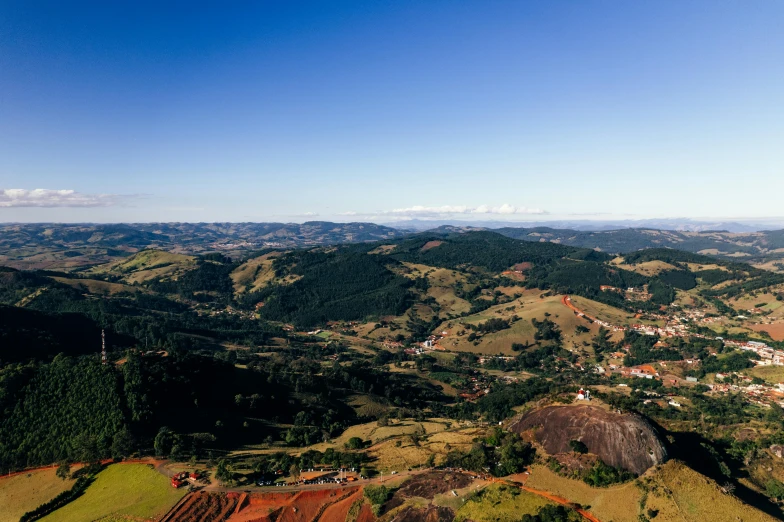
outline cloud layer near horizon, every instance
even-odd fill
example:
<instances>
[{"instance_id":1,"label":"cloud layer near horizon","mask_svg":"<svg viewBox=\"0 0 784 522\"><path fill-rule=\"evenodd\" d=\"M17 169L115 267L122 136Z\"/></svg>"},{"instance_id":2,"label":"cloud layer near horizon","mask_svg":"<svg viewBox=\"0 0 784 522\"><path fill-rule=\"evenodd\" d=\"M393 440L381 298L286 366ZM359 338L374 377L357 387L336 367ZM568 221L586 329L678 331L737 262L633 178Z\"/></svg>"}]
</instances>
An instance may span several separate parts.
<instances>
[{"instance_id":1,"label":"cloud layer near horizon","mask_svg":"<svg viewBox=\"0 0 784 522\"><path fill-rule=\"evenodd\" d=\"M70 207L106 207L114 205L129 197L112 194L93 194L81 193L74 190L30 189L0 189L0 207L37 207L41 208Z\"/></svg>"},{"instance_id":2,"label":"cloud layer near horizon","mask_svg":"<svg viewBox=\"0 0 784 522\"><path fill-rule=\"evenodd\" d=\"M430 219L447 218L457 216L484 216L497 215L502 216L525 215L548 215L547 211L540 209L505 204L498 206L481 205L477 206L455 205L429 206L416 205L410 207L387 210L371 213L360 213L351 211L338 213L339 216L356 216L381 218L379 217L398 219L411 218Z\"/></svg>"},{"instance_id":3,"label":"cloud layer near horizon","mask_svg":"<svg viewBox=\"0 0 784 522\"><path fill-rule=\"evenodd\" d=\"M449 205L430 207L432 206L414 206L406 208L394 209L384 213L389 213L397 215L416 216L436 216L462 214L470 214L474 215L489 214L505 215L522 214L546 214L546 212L540 209L532 209L525 207L520 207L504 203L506 204L498 206L479 205L475 207L467 206L455 206Z\"/></svg>"}]
</instances>

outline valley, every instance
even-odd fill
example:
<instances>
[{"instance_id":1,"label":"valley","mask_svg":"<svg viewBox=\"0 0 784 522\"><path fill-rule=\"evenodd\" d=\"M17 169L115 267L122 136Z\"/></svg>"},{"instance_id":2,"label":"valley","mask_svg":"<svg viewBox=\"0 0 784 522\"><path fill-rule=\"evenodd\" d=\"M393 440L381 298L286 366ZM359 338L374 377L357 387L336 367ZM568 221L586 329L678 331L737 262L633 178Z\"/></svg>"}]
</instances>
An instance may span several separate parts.
<instances>
[{"instance_id":1,"label":"valley","mask_svg":"<svg viewBox=\"0 0 784 522\"><path fill-rule=\"evenodd\" d=\"M193 253L146 249L117 260L66 271L0 269L0 324L3 336L0 406L10 414L0 423L0 467L4 473L55 464L105 462L88 473L84 496L53 511L63 517L108 505L110 520L128 520L145 507L130 501L127 508L112 499L90 502L116 465L106 459L161 459L154 472L168 479L184 470L200 470L207 480L182 486L193 491L169 518L187 520L202 509L225 510L226 520L250 520L268 508L283 514L305 509L300 491L324 491L325 485L305 483L303 470L348 470L345 491L313 510L366 521L427 517L484 521L476 506L500 497L533 516L559 507L589 520L688 519L709 519L713 508L754 510L760 521L780 517L778 485L784 492L784 460L777 456L784 413L784 343L778 339L784 276L735 261L669 249L647 249L618 255L552 243L522 241L485 231L418 234L376 242L272 250L233 258L221 252ZM511 429L525 415L554 408L571 418L583 405L644 418L664 453L648 467L617 457L631 447L615 441L607 448L578 433L554 446L532 432ZM468 473L472 485L428 496L376 503L366 489L386 484L392 499L421 473L457 473ZM689 499L668 496L674 474L695 474L689 481L705 485ZM618 509L602 500L613 488L636 492ZM106 331L108 363L100 364L100 330ZM48 396L46 389L62 389L62 397Z\"/></svg>"}]
</instances>

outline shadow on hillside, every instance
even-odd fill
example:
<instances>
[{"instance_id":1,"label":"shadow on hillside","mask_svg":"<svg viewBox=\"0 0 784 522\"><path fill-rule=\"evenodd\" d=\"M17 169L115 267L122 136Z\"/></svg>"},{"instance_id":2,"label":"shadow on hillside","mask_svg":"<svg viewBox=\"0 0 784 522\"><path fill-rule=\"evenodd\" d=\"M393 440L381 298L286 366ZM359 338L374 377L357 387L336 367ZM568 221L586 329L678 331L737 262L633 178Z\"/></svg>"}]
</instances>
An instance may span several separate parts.
<instances>
[{"instance_id":1,"label":"shadow on hillside","mask_svg":"<svg viewBox=\"0 0 784 522\"><path fill-rule=\"evenodd\" d=\"M740 483L737 479L746 476L737 463L728 460L726 463L732 471L732 479L728 479L722 472L717 460L704 445L712 446L710 441L698 433L684 432L672 432L668 433L676 440L668 448L670 458L680 460L696 471L714 480L719 484L723 485L729 482L735 486L734 495L743 502L756 508L777 519L781 519L783 512L764 495L755 491ZM662 432L667 432L660 428Z\"/></svg>"}]
</instances>

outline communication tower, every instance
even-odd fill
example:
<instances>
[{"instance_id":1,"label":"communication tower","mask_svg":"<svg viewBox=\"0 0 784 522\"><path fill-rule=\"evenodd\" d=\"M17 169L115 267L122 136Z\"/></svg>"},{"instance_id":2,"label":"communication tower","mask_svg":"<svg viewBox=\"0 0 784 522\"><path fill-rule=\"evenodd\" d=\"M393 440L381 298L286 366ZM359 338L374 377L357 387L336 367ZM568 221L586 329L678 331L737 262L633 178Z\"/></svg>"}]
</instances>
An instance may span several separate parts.
<instances>
[{"instance_id":1,"label":"communication tower","mask_svg":"<svg viewBox=\"0 0 784 522\"><path fill-rule=\"evenodd\" d=\"M102 342L101 361L103 365L107 364L107 357L105 341L105 332L102 328L102 332L101 336L102 338Z\"/></svg>"}]
</instances>

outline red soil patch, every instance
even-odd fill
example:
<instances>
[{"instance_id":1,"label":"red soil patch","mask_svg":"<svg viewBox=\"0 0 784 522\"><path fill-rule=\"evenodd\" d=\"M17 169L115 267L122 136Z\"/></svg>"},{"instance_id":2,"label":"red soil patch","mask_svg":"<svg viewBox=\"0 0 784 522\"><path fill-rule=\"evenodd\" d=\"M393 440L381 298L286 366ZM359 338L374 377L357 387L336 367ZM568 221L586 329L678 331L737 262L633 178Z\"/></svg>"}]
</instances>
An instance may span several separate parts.
<instances>
[{"instance_id":1,"label":"red soil patch","mask_svg":"<svg viewBox=\"0 0 784 522\"><path fill-rule=\"evenodd\" d=\"M532 263L528 262L524 262L522 263L518 263L513 266L513 270L519 272L525 272L531 268L533 267Z\"/></svg>"},{"instance_id":2,"label":"red soil patch","mask_svg":"<svg viewBox=\"0 0 784 522\"><path fill-rule=\"evenodd\" d=\"M750 328L757 332L766 332L770 335L773 340L778 341L784 341L784 322L778 322L780 323L767 324L751 325Z\"/></svg>"},{"instance_id":3,"label":"red soil patch","mask_svg":"<svg viewBox=\"0 0 784 522\"><path fill-rule=\"evenodd\" d=\"M420 250L422 252L424 252L431 249L441 245L444 241L432 240L434 241L429 241L422 246Z\"/></svg>"},{"instance_id":4,"label":"red soil patch","mask_svg":"<svg viewBox=\"0 0 784 522\"><path fill-rule=\"evenodd\" d=\"M347 518L349 510L354 503L363 499L363 491L358 489L354 493L335 503L328 506L319 520L319 522L344 522Z\"/></svg>"},{"instance_id":5,"label":"red soil patch","mask_svg":"<svg viewBox=\"0 0 784 522\"><path fill-rule=\"evenodd\" d=\"M372 511L372 507L367 503L362 505L356 522L375 522L376 518Z\"/></svg>"},{"instance_id":6,"label":"red soil patch","mask_svg":"<svg viewBox=\"0 0 784 522\"><path fill-rule=\"evenodd\" d=\"M340 522L344 521L352 504L358 499L362 497L362 488L350 488L311 490L288 493L254 493L249 495L247 501L229 518L229 522L312 522L317 520L321 522Z\"/></svg>"},{"instance_id":7,"label":"red soil patch","mask_svg":"<svg viewBox=\"0 0 784 522\"><path fill-rule=\"evenodd\" d=\"M525 486L524 485L521 489L537 495L552 501L571 508L578 512L582 517L590 522L602 522L592 514L584 509L576 507L575 505L566 499L545 491L535 489Z\"/></svg>"},{"instance_id":8,"label":"red soil patch","mask_svg":"<svg viewBox=\"0 0 784 522\"><path fill-rule=\"evenodd\" d=\"M227 520L236 507L239 499L240 495L235 493L224 493L216 494L201 492L197 492L188 496L186 501L181 503L163 519L167 522L198 522L206 520L217 522L223 522Z\"/></svg>"}]
</instances>

